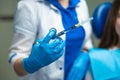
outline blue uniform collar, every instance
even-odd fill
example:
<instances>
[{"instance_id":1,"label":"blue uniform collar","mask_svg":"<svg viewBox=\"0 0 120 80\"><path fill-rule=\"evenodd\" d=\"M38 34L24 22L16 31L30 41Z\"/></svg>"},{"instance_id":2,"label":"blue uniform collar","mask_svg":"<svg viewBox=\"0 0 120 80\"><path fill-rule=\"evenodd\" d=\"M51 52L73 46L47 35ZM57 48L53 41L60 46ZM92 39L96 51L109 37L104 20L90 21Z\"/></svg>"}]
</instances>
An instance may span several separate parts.
<instances>
[{"instance_id":1,"label":"blue uniform collar","mask_svg":"<svg viewBox=\"0 0 120 80\"><path fill-rule=\"evenodd\" d=\"M81 1L79 0L70 0L70 5L69 6L70 8L78 6L76 5Z\"/></svg>"},{"instance_id":2,"label":"blue uniform collar","mask_svg":"<svg viewBox=\"0 0 120 80\"><path fill-rule=\"evenodd\" d=\"M58 1L59 0L48 0L48 2L49 2L55 6L60 9L64 9ZM68 8L75 8L80 1L81 0L70 0L70 4L69 4Z\"/></svg>"}]
</instances>

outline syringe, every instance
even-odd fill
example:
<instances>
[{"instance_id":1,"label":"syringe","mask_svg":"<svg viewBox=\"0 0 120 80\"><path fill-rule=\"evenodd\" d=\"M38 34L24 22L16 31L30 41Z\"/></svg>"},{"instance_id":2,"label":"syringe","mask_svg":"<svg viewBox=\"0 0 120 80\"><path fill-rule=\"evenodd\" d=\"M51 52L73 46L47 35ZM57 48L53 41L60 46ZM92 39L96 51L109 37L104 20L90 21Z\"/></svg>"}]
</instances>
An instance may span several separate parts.
<instances>
[{"instance_id":1,"label":"syringe","mask_svg":"<svg viewBox=\"0 0 120 80\"><path fill-rule=\"evenodd\" d=\"M57 33L55 37L60 36L67 33L68 32L81 26L85 23L89 22L89 21L93 20L93 17L91 17L86 20L80 23L75 24L74 26L70 27L69 28L62 31L58 33Z\"/></svg>"}]
</instances>

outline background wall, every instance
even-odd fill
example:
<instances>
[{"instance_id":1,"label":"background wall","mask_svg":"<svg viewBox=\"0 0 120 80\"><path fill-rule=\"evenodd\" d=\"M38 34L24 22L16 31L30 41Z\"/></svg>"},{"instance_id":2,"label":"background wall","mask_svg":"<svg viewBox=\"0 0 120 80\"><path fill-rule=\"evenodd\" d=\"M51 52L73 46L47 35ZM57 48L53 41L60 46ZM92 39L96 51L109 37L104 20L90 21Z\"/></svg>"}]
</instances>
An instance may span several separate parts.
<instances>
[{"instance_id":1,"label":"background wall","mask_svg":"<svg viewBox=\"0 0 120 80\"><path fill-rule=\"evenodd\" d=\"M0 19L0 80L18 80L18 78L15 74L11 68L8 63L8 49L11 41L13 30L13 19L12 21L10 16L9 18L9 16L13 15L15 8L16 5L19 0L0 0L0 17L1 19L1 16L8 16L8 20L7 21L4 17L4 20L2 20ZM105 0L85 0L87 1L90 13L90 16L92 16L92 14L96 6L101 3L105 1ZM95 44L96 46L98 41L98 40L94 38L93 39L93 40ZM106 0L108 1L113 1L111 0Z\"/></svg>"}]
</instances>

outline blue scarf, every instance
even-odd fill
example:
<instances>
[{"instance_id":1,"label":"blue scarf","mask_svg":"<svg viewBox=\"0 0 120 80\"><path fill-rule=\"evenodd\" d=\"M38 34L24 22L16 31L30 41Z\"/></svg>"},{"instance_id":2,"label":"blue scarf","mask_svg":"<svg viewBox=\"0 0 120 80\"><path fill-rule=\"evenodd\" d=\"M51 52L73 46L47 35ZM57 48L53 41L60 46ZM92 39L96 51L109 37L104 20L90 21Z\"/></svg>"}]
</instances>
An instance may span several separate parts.
<instances>
[{"instance_id":1,"label":"blue scarf","mask_svg":"<svg viewBox=\"0 0 120 80\"><path fill-rule=\"evenodd\" d=\"M70 70L71 66L73 63L76 57L80 50L83 43L83 42L85 35L84 29L81 27L79 27L79 28L69 32L66 34L66 43L65 58L65 66L64 64L65 75L64 80L66 80L66 78ZM64 28L65 29L66 29L78 23L79 22L77 17L76 10L75 11L76 5L81 1L79 0L70 0L70 4L69 5L67 9L66 7L66 9L62 7L60 3L59 4L58 0L48 0L50 3L57 7L60 11L62 16L60 17L62 17L62 21Z\"/></svg>"}]
</instances>

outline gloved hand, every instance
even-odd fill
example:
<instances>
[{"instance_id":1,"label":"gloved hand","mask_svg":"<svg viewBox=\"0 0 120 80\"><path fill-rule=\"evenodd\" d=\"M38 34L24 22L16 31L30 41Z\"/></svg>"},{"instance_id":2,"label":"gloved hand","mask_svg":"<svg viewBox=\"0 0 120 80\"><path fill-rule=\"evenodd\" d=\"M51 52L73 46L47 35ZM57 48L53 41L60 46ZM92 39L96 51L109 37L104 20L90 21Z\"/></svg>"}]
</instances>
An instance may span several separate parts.
<instances>
[{"instance_id":1,"label":"gloved hand","mask_svg":"<svg viewBox=\"0 0 120 80\"><path fill-rule=\"evenodd\" d=\"M89 57L87 53L80 53L80 54L77 58L73 64L73 66L72 66L67 78L67 80L82 80L85 75L89 65Z\"/></svg>"},{"instance_id":2,"label":"gloved hand","mask_svg":"<svg viewBox=\"0 0 120 80\"><path fill-rule=\"evenodd\" d=\"M56 31L55 29L51 29L47 35L44 39L41 39L37 40L37 42L33 45L31 53L29 57L22 60L22 64L24 69L29 73L32 73L47 65L48 65L56 60L61 57L64 51L65 41L64 41L59 37L58 37L53 40L52 38L56 35ZM51 38L52 40L54 41L50 42Z\"/></svg>"}]
</instances>

